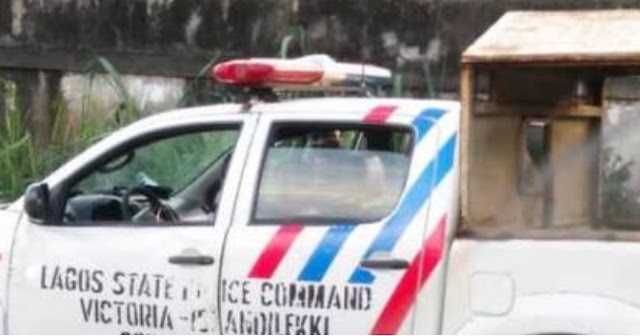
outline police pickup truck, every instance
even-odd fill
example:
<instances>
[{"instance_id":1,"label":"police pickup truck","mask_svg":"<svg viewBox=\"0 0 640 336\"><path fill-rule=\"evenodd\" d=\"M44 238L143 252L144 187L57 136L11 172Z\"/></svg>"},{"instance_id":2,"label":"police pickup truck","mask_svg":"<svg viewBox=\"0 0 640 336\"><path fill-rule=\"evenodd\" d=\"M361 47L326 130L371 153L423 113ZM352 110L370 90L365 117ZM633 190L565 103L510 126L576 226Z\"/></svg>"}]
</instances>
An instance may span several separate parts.
<instances>
[{"instance_id":1,"label":"police pickup truck","mask_svg":"<svg viewBox=\"0 0 640 336\"><path fill-rule=\"evenodd\" d=\"M459 106L457 102L367 98L320 98L268 103L252 102L191 108L152 116L115 132L28 189L23 198L0 214L0 289L4 331L11 333L47 333L118 334L161 333L302 334L411 332L413 316L441 305L444 247L454 228ZM357 75L351 76L347 65L316 56L293 61L264 59L236 60L217 65L214 72L220 81L238 85L319 85L359 83L360 71L365 71L367 81L389 80L388 70L355 64Z\"/></svg>"}]
</instances>

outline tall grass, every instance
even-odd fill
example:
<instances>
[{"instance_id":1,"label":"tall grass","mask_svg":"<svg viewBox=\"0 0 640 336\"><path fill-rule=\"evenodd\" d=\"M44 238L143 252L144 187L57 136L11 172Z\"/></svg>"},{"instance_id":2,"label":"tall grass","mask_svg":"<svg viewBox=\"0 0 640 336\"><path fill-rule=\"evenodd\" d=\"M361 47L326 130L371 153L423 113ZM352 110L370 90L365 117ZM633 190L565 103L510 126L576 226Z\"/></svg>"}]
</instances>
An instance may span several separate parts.
<instances>
[{"instance_id":1,"label":"tall grass","mask_svg":"<svg viewBox=\"0 0 640 336\"><path fill-rule=\"evenodd\" d=\"M4 101L0 98L0 104L4 104L4 114L0 113L0 178L0 203L12 200L21 195L28 184L39 180L67 160L111 132L140 118L141 111L139 102L128 90L122 75L106 58L98 57L86 66L84 73L89 83L82 95L80 116L72 116L67 107L67 102L61 97L55 100L50 107L53 120L51 138L43 143L36 140L28 126L29 121L25 119L26 114L18 99L17 88L13 83L0 80L0 92L4 92ZM208 71L219 60L221 55L216 54L202 68L191 82L177 103L178 107L195 105L204 103L227 102L234 100L236 93L232 90L213 84L208 79ZM118 95L118 104L110 111L100 111L92 89L94 85L101 84L105 81ZM168 157L166 162L171 162Z\"/></svg>"},{"instance_id":2,"label":"tall grass","mask_svg":"<svg viewBox=\"0 0 640 336\"><path fill-rule=\"evenodd\" d=\"M5 81L0 81L0 89L4 94L5 99L3 108L4 112L4 117L0 125L0 180L2 183L0 187L0 199L5 199L14 195L23 184L28 177L32 176L37 167L34 157L34 150L32 137L26 129L22 114L18 111L16 98L17 94L16 86L13 83Z\"/></svg>"},{"instance_id":3,"label":"tall grass","mask_svg":"<svg viewBox=\"0 0 640 336\"><path fill-rule=\"evenodd\" d=\"M53 121L51 132L51 138L38 141L29 126L29 122L18 98L16 85L8 81L0 80L0 90L5 98L0 101L4 106L0 111L4 110L0 124L0 203L12 200L22 194L27 185L38 180L70 158L113 130L138 118L139 112L136 102L128 93L120 75L108 61L100 57L86 68L85 75L89 77L91 83L82 96L81 117L72 118L65 101L60 97L49 106ZM97 113L102 111L96 111L95 97L90 93L94 78L99 75L103 75L118 94L120 101L113 113ZM110 115L106 118L98 116Z\"/></svg>"}]
</instances>

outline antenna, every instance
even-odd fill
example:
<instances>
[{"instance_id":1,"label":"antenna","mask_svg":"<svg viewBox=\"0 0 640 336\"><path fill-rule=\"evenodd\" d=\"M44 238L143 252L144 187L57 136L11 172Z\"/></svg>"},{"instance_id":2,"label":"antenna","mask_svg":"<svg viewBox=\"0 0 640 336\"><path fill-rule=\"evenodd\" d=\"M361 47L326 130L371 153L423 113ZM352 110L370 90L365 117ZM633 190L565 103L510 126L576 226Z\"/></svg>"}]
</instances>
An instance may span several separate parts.
<instances>
[{"instance_id":1,"label":"antenna","mask_svg":"<svg viewBox=\"0 0 640 336\"><path fill-rule=\"evenodd\" d=\"M367 90L365 82L365 51L366 36L368 24L365 24L363 29L361 33L361 39L360 43L361 47L360 52L361 50L361 57L360 61L361 65L361 78L360 82L361 87L366 94ZM363 2L361 2L361 5L364 11L365 9ZM365 19L366 22L369 19Z\"/></svg>"},{"instance_id":2,"label":"antenna","mask_svg":"<svg viewBox=\"0 0 640 336\"><path fill-rule=\"evenodd\" d=\"M369 25L370 15L364 15L365 19L365 23L361 32L361 42L360 40L361 47L360 52L361 50L361 60L360 58L361 67L360 88L361 86L362 94L366 97L371 97L375 95L369 90L366 84L365 77L366 73L365 68L366 68L365 63L365 47L366 39ZM360 1L360 4L363 11L367 11L366 5L364 1Z\"/></svg>"},{"instance_id":3,"label":"antenna","mask_svg":"<svg viewBox=\"0 0 640 336\"><path fill-rule=\"evenodd\" d=\"M365 66L364 53L365 52L361 51L361 77L360 84L363 90L366 90L365 75Z\"/></svg>"}]
</instances>

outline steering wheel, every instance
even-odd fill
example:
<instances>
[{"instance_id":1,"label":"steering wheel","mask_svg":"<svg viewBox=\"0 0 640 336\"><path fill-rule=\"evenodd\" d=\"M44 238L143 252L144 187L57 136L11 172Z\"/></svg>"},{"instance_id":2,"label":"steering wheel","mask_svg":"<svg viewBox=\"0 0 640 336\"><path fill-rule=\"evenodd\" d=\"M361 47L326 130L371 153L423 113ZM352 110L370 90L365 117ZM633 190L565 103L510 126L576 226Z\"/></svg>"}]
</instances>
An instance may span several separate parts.
<instances>
[{"instance_id":1,"label":"steering wheel","mask_svg":"<svg viewBox=\"0 0 640 336\"><path fill-rule=\"evenodd\" d=\"M156 222L164 221L171 222L175 222L180 220L178 213L169 205L148 188L141 186L136 186L128 189L122 196L122 212L125 219L130 220L133 218L134 214L131 213L130 197L134 195L140 195L145 196L150 205L149 211L153 214L156 219Z\"/></svg>"}]
</instances>

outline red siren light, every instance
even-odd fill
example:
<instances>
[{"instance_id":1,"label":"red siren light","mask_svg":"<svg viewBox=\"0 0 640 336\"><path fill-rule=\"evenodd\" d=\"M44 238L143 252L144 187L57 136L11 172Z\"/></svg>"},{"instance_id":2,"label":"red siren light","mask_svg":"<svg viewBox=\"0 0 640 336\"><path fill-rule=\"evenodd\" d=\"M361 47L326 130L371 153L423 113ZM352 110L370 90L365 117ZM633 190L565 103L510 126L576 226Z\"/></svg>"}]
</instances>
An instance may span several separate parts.
<instances>
[{"instance_id":1,"label":"red siren light","mask_svg":"<svg viewBox=\"0 0 640 336\"><path fill-rule=\"evenodd\" d=\"M293 62L289 60L271 59L244 59L242 60L234 60L221 63L215 66L213 70L213 75L215 79L223 83L228 84L247 86L253 86L274 84L289 85L300 85L311 84L320 80L324 73L321 67L316 64L307 62Z\"/></svg>"},{"instance_id":2,"label":"red siren light","mask_svg":"<svg viewBox=\"0 0 640 336\"><path fill-rule=\"evenodd\" d=\"M226 84L245 85L256 85L262 83L271 74L276 70L272 65L261 63L252 62L248 60L235 60L216 65L213 70L213 76L219 81Z\"/></svg>"},{"instance_id":3,"label":"red siren light","mask_svg":"<svg viewBox=\"0 0 640 336\"><path fill-rule=\"evenodd\" d=\"M213 70L213 77L222 83L241 86L270 86L275 87L280 86L292 88L301 88L356 87L367 85L382 87L391 84L391 70L371 65L356 63L347 63L337 62L327 55L310 55L294 59L256 58L232 60L216 65Z\"/></svg>"}]
</instances>

